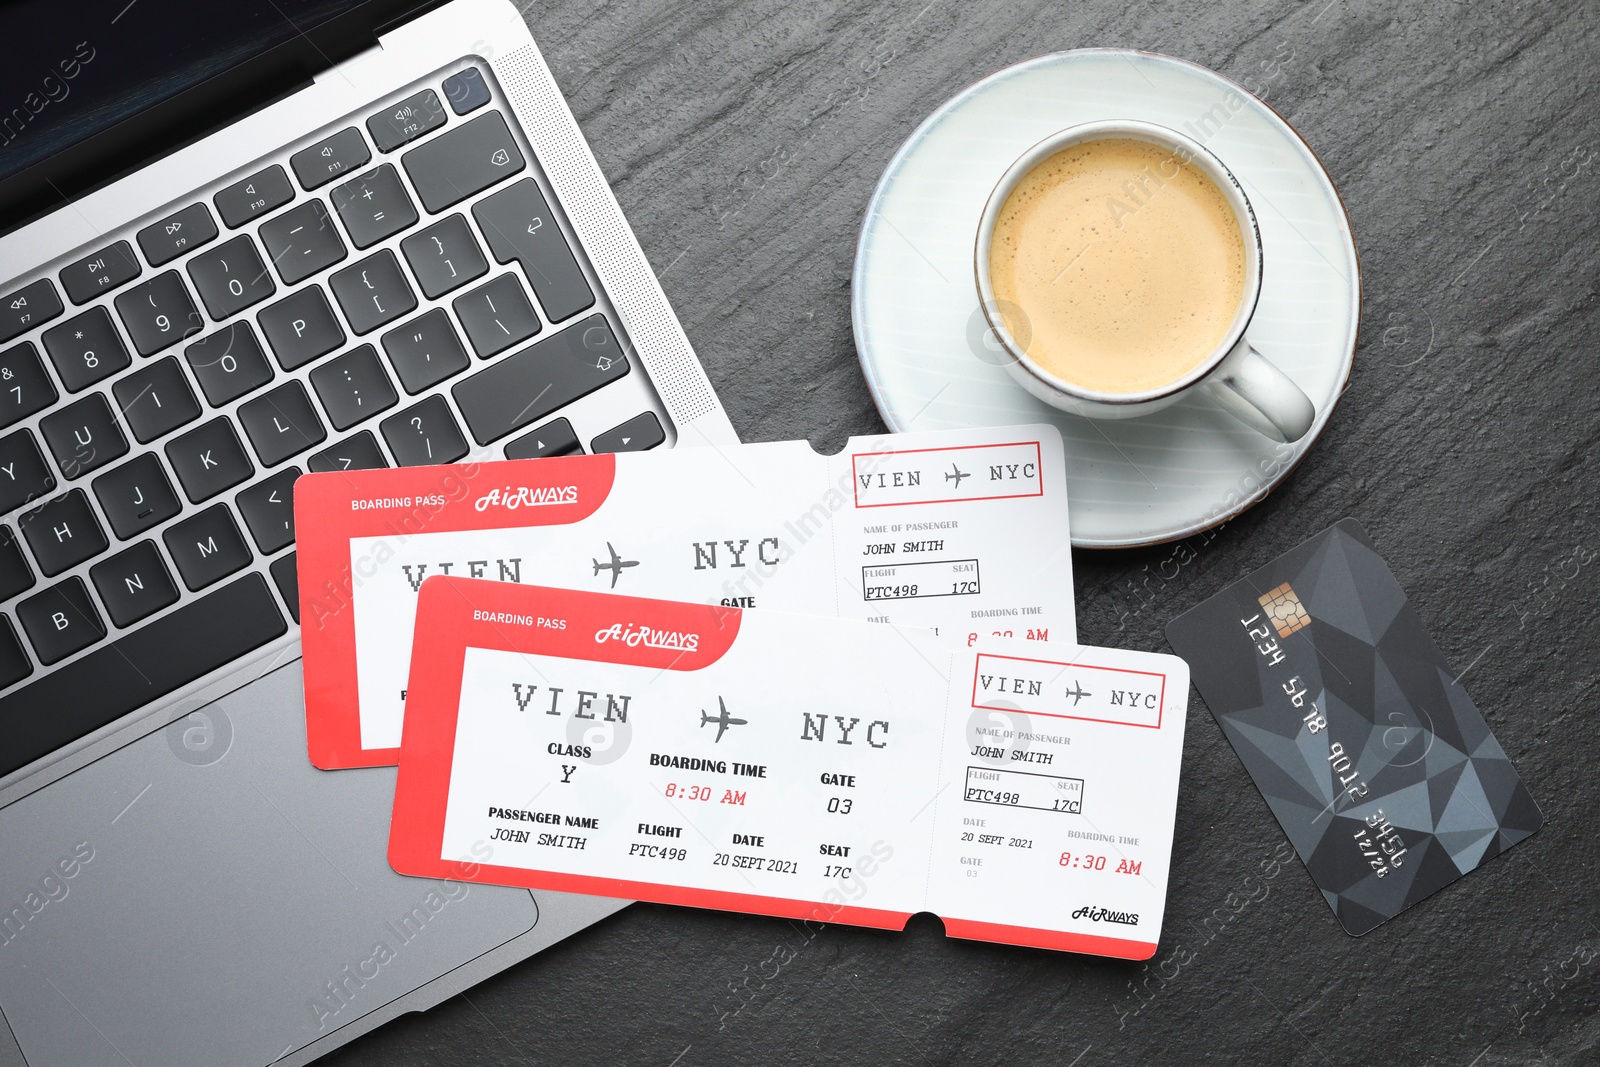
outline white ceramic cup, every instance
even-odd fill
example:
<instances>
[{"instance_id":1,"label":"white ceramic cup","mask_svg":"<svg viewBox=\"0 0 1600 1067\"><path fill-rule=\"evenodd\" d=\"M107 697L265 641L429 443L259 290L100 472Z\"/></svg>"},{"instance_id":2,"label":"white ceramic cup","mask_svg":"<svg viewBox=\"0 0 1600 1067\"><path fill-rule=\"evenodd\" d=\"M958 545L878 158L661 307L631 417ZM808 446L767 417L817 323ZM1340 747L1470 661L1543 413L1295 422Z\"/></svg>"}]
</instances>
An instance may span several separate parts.
<instances>
[{"instance_id":1,"label":"white ceramic cup","mask_svg":"<svg viewBox=\"0 0 1600 1067\"><path fill-rule=\"evenodd\" d=\"M977 231L974 264L977 289L984 314L1007 354L1006 369L1032 395L1057 408L1087 417L1117 419L1142 416L1167 407L1192 390L1204 392L1238 420L1274 440L1292 442L1307 434L1317 414L1313 404L1293 381L1252 347L1245 335L1259 300L1262 277L1262 250L1256 216L1236 178L1211 152L1189 137L1165 127L1137 121L1103 121L1070 127L1039 141L1011 164L990 194ZM1138 392L1111 392L1091 389L1062 380L1030 358L1025 348L1030 338L1015 339L1000 315L989 272L990 246L998 214L1015 186L1042 161L1075 144L1109 138L1142 140L1168 150L1183 164L1198 167L1225 196L1242 231L1246 256L1246 276L1241 298L1227 332L1207 357L1180 378Z\"/></svg>"}]
</instances>

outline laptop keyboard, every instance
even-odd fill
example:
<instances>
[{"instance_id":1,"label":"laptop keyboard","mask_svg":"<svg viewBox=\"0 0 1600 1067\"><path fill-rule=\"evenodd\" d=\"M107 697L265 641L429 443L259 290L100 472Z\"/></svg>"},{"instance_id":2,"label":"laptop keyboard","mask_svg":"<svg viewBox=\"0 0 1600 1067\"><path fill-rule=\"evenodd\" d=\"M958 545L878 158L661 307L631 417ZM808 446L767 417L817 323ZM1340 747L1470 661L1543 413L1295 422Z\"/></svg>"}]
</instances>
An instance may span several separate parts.
<instances>
[{"instance_id":1,"label":"laptop keyboard","mask_svg":"<svg viewBox=\"0 0 1600 1067\"><path fill-rule=\"evenodd\" d=\"M190 201L41 279L0 295L0 541L0 774L6 774L279 637L298 619L291 485L302 472L454 462L480 446L498 445L513 459L582 452L574 402L628 379L633 369L610 307L576 254L506 110L475 67L410 91L314 141L287 145L251 174ZM666 439L651 391L638 372L618 404L584 409L590 451L654 448Z\"/></svg>"}]
</instances>

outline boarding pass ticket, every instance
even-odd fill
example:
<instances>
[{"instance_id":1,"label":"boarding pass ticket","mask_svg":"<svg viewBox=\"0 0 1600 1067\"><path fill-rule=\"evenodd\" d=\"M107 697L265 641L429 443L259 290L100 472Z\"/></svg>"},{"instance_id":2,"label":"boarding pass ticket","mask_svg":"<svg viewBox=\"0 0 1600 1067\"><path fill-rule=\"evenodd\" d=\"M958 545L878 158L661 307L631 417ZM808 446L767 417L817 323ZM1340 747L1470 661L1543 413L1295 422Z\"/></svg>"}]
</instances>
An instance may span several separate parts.
<instances>
[{"instance_id":1,"label":"boarding pass ticket","mask_svg":"<svg viewBox=\"0 0 1600 1067\"><path fill-rule=\"evenodd\" d=\"M311 761L326 769L395 763L400 742L417 591L427 576L443 574L845 617L936 628L957 642L992 634L1068 642L1076 641L1065 469L1060 433L1048 424L852 438L839 454L822 457L803 441L306 475L295 483L295 506L308 734Z\"/></svg>"},{"instance_id":2,"label":"boarding pass ticket","mask_svg":"<svg viewBox=\"0 0 1600 1067\"><path fill-rule=\"evenodd\" d=\"M1185 662L1170 655L984 637L967 647L914 627L431 576L422 586L409 697L390 839L390 864L401 873L898 929L916 912L934 912L952 936L1137 959L1155 952L1164 911L1189 681Z\"/></svg>"}]
</instances>

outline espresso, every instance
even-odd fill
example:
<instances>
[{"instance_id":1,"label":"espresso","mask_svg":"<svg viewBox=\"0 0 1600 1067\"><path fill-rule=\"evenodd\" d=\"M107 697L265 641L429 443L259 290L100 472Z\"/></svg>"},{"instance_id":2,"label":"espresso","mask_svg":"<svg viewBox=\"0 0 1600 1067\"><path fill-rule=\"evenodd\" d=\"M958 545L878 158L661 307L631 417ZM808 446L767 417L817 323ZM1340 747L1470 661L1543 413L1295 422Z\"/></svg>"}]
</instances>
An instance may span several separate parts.
<instances>
[{"instance_id":1,"label":"espresso","mask_svg":"<svg viewBox=\"0 0 1600 1067\"><path fill-rule=\"evenodd\" d=\"M1066 382L1097 391L1132 394L1183 378L1211 353L1228 332L1244 294L1247 268L1243 233L1231 205L1207 174L1163 147L1136 139L1112 137L1074 145L1043 160L1012 189L996 218L989 256L992 288L1008 331L1034 362Z\"/></svg>"}]
</instances>

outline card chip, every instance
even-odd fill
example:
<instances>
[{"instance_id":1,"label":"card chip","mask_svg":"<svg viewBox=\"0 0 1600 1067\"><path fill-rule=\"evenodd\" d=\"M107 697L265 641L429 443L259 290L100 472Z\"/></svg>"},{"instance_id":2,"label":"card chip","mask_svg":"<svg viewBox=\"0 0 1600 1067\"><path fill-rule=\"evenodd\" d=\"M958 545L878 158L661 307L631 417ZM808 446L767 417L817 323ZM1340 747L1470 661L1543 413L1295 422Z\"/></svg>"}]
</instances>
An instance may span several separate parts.
<instances>
[{"instance_id":1,"label":"card chip","mask_svg":"<svg viewBox=\"0 0 1600 1067\"><path fill-rule=\"evenodd\" d=\"M1286 638L1308 625L1311 620L1298 596L1287 582L1271 590L1259 598L1259 602L1274 624L1280 637Z\"/></svg>"}]
</instances>

